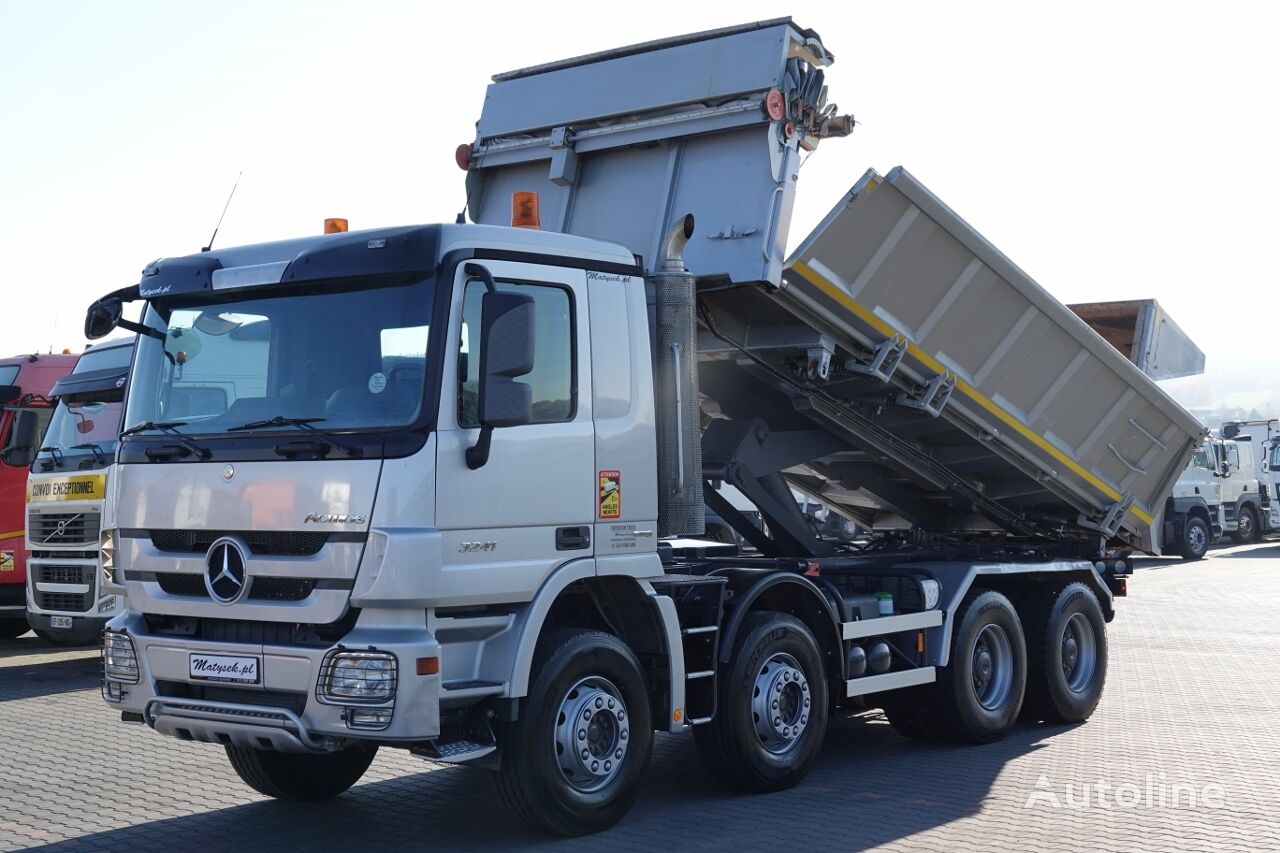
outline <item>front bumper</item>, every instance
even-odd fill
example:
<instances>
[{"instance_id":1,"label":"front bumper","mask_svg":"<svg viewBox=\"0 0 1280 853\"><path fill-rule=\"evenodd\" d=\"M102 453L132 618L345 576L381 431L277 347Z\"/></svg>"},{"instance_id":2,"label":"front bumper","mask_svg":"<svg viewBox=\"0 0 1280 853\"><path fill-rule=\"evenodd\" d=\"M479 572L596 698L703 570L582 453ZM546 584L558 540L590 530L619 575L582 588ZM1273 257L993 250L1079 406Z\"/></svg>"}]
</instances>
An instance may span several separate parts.
<instances>
[{"instance_id":1,"label":"front bumper","mask_svg":"<svg viewBox=\"0 0 1280 853\"><path fill-rule=\"evenodd\" d=\"M312 752L336 749L353 740L407 744L438 738L440 731L440 675L417 675L416 660L439 656L439 644L420 622L415 626L397 618L379 626L366 610L354 630L333 647L285 646L205 641L150 633L142 615L130 612L110 622L109 630L130 636L139 667L137 684L104 679L103 698L126 719L140 719L158 732L183 739L289 752ZM317 684L325 656L334 648L361 650L374 649L395 655L399 674L394 700L388 705L340 704L317 697ZM260 684L242 684L194 679L189 675L191 653L259 659ZM352 709L363 711L373 707L391 707L391 719L384 728L374 730L354 727L350 721Z\"/></svg>"},{"instance_id":2,"label":"front bumper","mask_svg":"<svg viewBox=\"0 0 1280 853\"><path fill-rule=\"evenodd\" d=\"M87 636L93 634L100 634L110 620L110 616L99 616L74 613L70 614L51 614L36 612L28 609L26 613L27 622L33 629L42 631L52 634L61 634L69 629L53 627L52 622L55 617L63 615L70 616L73 620L73 627L69 630L77 634L83 634Z\"/></svg>"}]
</instances>

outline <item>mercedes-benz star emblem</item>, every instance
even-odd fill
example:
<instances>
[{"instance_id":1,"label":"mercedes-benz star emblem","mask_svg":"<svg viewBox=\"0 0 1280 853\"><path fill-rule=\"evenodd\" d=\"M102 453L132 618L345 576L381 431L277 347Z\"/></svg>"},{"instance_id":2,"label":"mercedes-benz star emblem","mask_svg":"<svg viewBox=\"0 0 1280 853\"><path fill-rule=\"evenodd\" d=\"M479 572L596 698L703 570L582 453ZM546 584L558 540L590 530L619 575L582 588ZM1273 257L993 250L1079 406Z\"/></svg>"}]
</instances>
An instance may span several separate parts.
<instances>
[{"instance_id":1,"label":"mercedes-benz star emblem","mask_svg":"<svg viewBox=\"0 0 1280 853\"><path fill-rule=\"evenodd\" d=\"M244 553L239 543L229 538L220 538L213 543L206 556L205 586L210 596L216 601L222 604L233 604L243 596L248 586L248 580Z\"/></svg>"},{"instance_id":2,"label":"mercedes-benz star emblem","mask_svg":"<svg viewBox=\"0 0 1280 853\"><path fill-rule=\"evenodd\" d=\"M227 463L222 470L222 476L224 480L230 481L235 476L235 470L233 466Z\"/></svg>"}]
</instances>

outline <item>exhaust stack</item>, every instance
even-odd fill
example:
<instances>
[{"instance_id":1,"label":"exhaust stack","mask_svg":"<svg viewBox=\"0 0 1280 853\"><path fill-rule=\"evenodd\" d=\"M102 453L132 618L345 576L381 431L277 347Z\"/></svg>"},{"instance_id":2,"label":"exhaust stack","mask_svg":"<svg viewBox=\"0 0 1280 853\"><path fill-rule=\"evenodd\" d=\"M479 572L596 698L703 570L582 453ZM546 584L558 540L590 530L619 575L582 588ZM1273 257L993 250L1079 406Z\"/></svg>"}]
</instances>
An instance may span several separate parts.
<instances>
[{"instance_id":1,"label":"exhaust stack","mask_svg":"<svg viewBox=\"0 0 1280 853\"><path fill-rule=\"evenodd\" d=\"M705 513L702 490L701 430L696 338L696 279L684 266L684 249L694 230L694 216L687 213L670 228L663 242L663 253L656 272L646 277L654 304L654 354L655 394L659 419L657 434L658 466L658 527L660 536L699 536L705 532Z\"/></svg>"}]
</instances>

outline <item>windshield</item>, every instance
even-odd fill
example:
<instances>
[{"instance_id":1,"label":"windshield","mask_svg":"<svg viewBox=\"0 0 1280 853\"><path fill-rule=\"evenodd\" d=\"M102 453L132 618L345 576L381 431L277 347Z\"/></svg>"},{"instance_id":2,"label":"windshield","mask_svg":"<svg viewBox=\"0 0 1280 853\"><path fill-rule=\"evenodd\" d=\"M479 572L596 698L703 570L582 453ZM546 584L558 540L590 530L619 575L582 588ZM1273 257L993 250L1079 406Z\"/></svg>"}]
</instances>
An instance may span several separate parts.
<instances>
[{"instance_id":1,"label":"windshield","mask_svg":"<svg viewBox=\"0 0 1280 853\"><path fill-rule=\"evenodd\" d=\"M1272 470L1280 470L1280 440L1275 443L1273 443L1270 452L1270 457L1269 464Z\"/></svg>"},{"instance_id":2,"label":"windshield","mask_svg":"<svg viewBox=\"0 0 1280 853\"><path fill-rule=\"evenodd\" d=\"M114 457L124 406L120 392L115 392L115 400L71 399L62 398L58 403L45 433L34 467L37 472L64 469L93 469L106 467Z\"/></svg>"},{"instance_id":3,"label":"windshield","mask_svg":"<svg viewBox=\"0 0 1280 853\"><path fill-rule=\"evenodd\" d=\"M129 388L126 423L131 429L148 422L167 424L184 435L239 434L237 430L299 429L298 418L321 430L354 430L387 428L414 423L422 406L426 371L426 355L434 289L430 280L405 285L375 286L364 280L337 286L254 289L232 294L213 292L199 299L150 304L145 323L165 334L164 341L141 335Z\"/></svg>"}]
</instances>

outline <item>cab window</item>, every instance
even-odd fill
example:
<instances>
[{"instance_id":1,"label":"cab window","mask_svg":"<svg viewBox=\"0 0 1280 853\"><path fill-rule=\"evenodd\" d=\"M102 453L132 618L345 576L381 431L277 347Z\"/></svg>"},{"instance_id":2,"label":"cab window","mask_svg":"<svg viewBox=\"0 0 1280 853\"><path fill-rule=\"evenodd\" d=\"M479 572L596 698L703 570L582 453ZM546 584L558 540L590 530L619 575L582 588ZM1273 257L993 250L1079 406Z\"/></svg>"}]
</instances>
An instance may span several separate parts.
<instances>
[{"instance_id":1,"label":"cab window","mask_svg":"<svg viewBox=\"0 0 1280 853\"><path fill-rule=\"evenodd\" d=\"M571 421L576 413L575 351L571 296L566 288L550 285L498 282L498 290L531 296L534 304L534 369L518 379L532 388L532 424ZM463 307L463 325L460 337L458 415L459 427L468 428L480 427L477 408L480 362L481 301L486 289L482 282L472 281L466 285Z\"/></svg>"}]
</instances>

